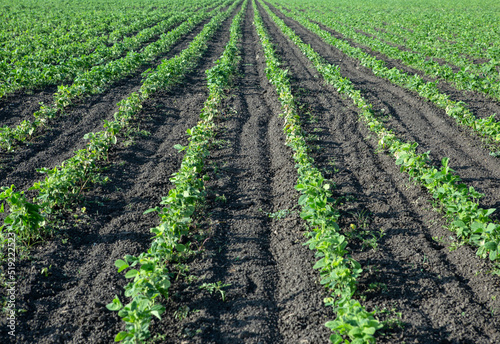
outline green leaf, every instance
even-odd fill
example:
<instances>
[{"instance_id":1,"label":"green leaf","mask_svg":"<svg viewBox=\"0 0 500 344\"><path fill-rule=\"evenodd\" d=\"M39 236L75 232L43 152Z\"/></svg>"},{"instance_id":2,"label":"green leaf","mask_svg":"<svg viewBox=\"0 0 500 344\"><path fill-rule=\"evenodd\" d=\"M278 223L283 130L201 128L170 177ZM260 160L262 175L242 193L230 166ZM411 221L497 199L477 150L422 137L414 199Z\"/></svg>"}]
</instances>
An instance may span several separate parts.
<instances>
[{"instance_id":1,"label":"green leaf","mask_svg":"<svg viewBox=\"0 0 500 344\"><path fill-rule=\"evenodd\" d=\"M181 244L176 244L176 250L179 252L184 252L186 248L186 246Z\"/></svg>"},{"instance_id":2,"label":"green leaf","mask_svg":"<svg viewBox=\"0 0 500 344\"><path fill-rule=\"evenodd\" d=\"M161 320L161 317L158 311L150 311L152 312L150 313L156 317Z\"/></svg>"},{"instance_id":3,"label":"green leaf","mask_svg":"<svg viewBox=\"0 0 500 344\"><path fill-rule=\"evenodd\" d=\"M365 328L363 329L363 333L365 333L370 335L374 335L376 331L376 329L372 327L367 327L369 328Z\"/></svg>"},{"instance_id":4,"label":"green leaf","mask_svg":"<svg viewBox=\"0 0 500 344\"><path fill-rule=\"evenodd\" d=\"M484 245L486 249L490 251L492 250L496 250L497 248L497 243L492 241L488 242Z\"/></svg>"},{"instance_id":5,"label":"green leaf","mask_svg":"<svg viewBox=\"0 0 500 344\"><path fill-rule=\"evenodd\" d=\"M313 267L313 269L318 269L324 267L326 265L325 260L324 258L322 259L317 262L316 263Z\"/></svg>"},{"instance_id":6,"label":"green leaf","mask_svg":"<svg viewBox=\"0 0 500 344\"><path fill-rule=\"evenodd\" d=\"M129 264L123 260L119 259L120 260L115 261L114 265L118 268L118 272L120 272L129 267Z\"/></svg>"},{"instance_id":7,"label":"green leaf","mask_svg":"<svg viewBox=\"0 0 500 344\"><path fill-rule=\"evenodd\" d=\"M124 331L123 331L121 332L120 332L115 336L114 341L117 342L124 340L128 335L128 333Z\"/></svg>"},{"instance_id":8,"label":"green leaf","mask_svg":"<svg viewBox=\"0 0 500 344\"><path fill-rule=\"evenodd\" d=\"M471 226L471 230L475 233L479 233L484 232L485 227L483 223L476 221L474 222L473 222Z\"/></svg>"},{"instance_id":9,"label":"green leaf","mask_svg":"<svg viewBox=\"0 0 500 344\"><path fill-rule=\"evenodd\" d=\"M491 215L492 213L496 211L496 208L491 208L493 209L488 209L484 215L487 216Z\"/></svg>"},{"instance_id":10,"label":"green leaf","mask_svg":"<svg viewBox=\"0 0 500 344\"><path fill-rule=\"evenodd\" d=\"M155 265L151 263L146 263L148 264L142 264L140 269L145 271L150 272L154 270L155 266Z\"/></svg>"},{"instance_id":11,"label":"green leaf","mask_svg":"<svg viewBox=\"0 0 500 344\"><path fill-rule=\"evenodd\" d=\"M133 269L129 271L128 271L125 276L125 278L131 278L136 276L139 272L137 270Z\"/></svg>"},{"instance_id":12,"label":"green leaf","mask_svg":"<svg viewBox=\"0 0 500 344\"><path fill-rule=\"evenodd\" d=\"M115 295L115 297L113 300L113 302L107 305L106 304L106 308L112 311L116 311L120 310L123 306L119 299L117 295Z\"/></svg>"},{"instance_id":13,"label":"green leaf","mask_svg":"<svg viewBox=\"0 0 500 344\"><path fill-rule=\"evenodd\" d=\"M147 214L152 212L159 211L159 207L154 207L156 208L151 208L147 210L144 212L143 213L143 214Z\"/></svg>"},{"instance_id":14,"label":"green leaf","mask_svg":"<svg viewBox=\"0 0 500 344\"><path fill-rule=\"evenodd\" d=\"M340 335L336 334L332 334L330 337L330 341L334 344L338 344L342 343L343 339Z\"/></svg>"},{"instance_id":15,"label":"green leaf","mask_svg":"<svg viewBox=\"0 0 500 344\"><path fill-rule=\"evenodd\" d=\"M175 144L177 145L174 145L174 149L179 150L177 151L182 151L186 149L186 146L183 146L179 144Z\"/></svg>"}]
</instances>

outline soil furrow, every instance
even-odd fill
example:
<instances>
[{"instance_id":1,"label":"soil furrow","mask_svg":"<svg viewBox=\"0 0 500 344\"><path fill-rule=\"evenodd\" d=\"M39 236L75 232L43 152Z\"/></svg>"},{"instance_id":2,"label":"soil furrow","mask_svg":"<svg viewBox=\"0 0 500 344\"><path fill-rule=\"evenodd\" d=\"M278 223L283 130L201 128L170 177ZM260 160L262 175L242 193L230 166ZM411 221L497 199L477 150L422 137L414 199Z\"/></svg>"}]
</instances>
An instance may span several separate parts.
<instances>
[{"instance_id":1,"label":"soil furrow","mask_svg":"<svg viewBox=\"0 0 500 344\"><path fill-rule=\"evenodd\" d=\"M495 113L500 114L500 102L486 95L479 92L473 91L458 90L453 84L444 80L439 80L437 85L440 91L450 96L450 99L457 101L462 101L468 104L470 109L477 117L484 118L488 117ZM406 65L400 60L392 59L383 54L368 47L358 43L352 39L346 37L342 34L318 22L316 22L322 29L327 31L337 38L347 41L350 45L361 49L366 53L377 58L385 62L388 68L397 68L411 75L417 74L422 77L426 82L435 82L437 78L429 76L422 71ZM268 4L272 10L276 9L270 4ZM273 11L277 14L279 12Z\"/></svg>"},{"instance_id":2,"label":"soil furrow","mask_svg":"<svg viewBox=\"0 0 500 344\"><path fill-rule=\"evenodd\" d=\"M478 137L469 135L469 132L458 127L453 119L440 109L411 92L393 85L389 81L374 76L372 72L336 49L321 41L319 37L304 28L296 22L280 14L281 18L330 63L339 64L342 75L350 79L377 111L388 117L387 126L393 129L404 140L418 143L420 152L431 151L431 158L435 166L440 166L440 162L443 157L449 157L451 167L457 171L464 182L486 195L480 203L483 208L495 208L500 205L500 175L498 171L499 162L497 158L491 156Z\"/></svg>"},{"instance_id":3,"label":"soil furrow","mask_svg":"<svg viewBox=\"0 0 500 344\"><path fill-rule=\"evenodd\" d=\"M186 130L196 124L208 92L206 85L205 72L222 53L228 40L232 17L224 22L215 39L211 42L198 67L184 79L184 84L168 92L161 91L145 102L141 115L144 119L141 128L151 133L146 137L136 137L136 144L125 148L118 148L112 154L109 175L112 181L86 194L85 213L77 212L78 218L68 220L67 230L56 239L33 250L32 262L20 262L17 267L18 274L29 278L18 283L18 307L28 310L19 318L17 343L52 343L56 342L75 343L110 343L118 332L123 329L123 322L116 313L108 311L105 306L117 294L124 302L123 287L127 282L122 274L117 273L113 262L127 254L138 255L149 247L150 229L159 222L154 214L143 215L144 211L159 204L162 196L166 195L171 187L170 176L179 169L182 156L173 147L176 143L187 144ZM8 335L3 329L0 335L2 342L8 342ZM43 267L50 267L48 276L39 273Z\"/></svg>"},{"instance_id":4,"label":"soil furrow","mask_svg":"<svg viewBox=\"0 0 500 344\"><path fill-rule=\"evenodd\" d=\"M24 119L31 119L34 112L40 109L39 103L49 104L53 103L53 96L57 89L57 85L52 86L48 86L31 90L20 90L6 96L0 100L0 126L13 126L18 124ZM160 35L155 35L135 49L133 51L140 51L147 46L160 38ZM107 61L106 63L122 58L127 55L128 50L121 55ZM141 72L157 64L154 60L149 67L141 68ZM139 31L141 31L145 29L158 25L159 21L146 27ZM178 23L169 28L169 32L177 27L182 23ZM72 80L61 82L61 84L68 85L72 83ZM118 81L116 85L127 84L127 82L122 82ZM138 31L129 35L130 36L137 35ZM112 89L115 85L115 83L108 88ZM132 78L133 76L127 77Z\"/></svg>"},{"instance_id":5,"label":"soil furrow","mask_svg":"<svg viewBox=\"0 0 500 344\"><path fill-rule=\"evenodd\" d=\"M19 123L24 119L28 118L31 119L34 112L40 109L39 103L50 104L53 100L53 95L57 90L57 86L49 86L39 91L17 91L0 99L0 127L9 126L13 126Z\"/></svg>"},{"instance_id":6,"label":"soil furrow","mask_svg":"<svg viewBox=\"0 0 500 344\"><path fill-rule=\"evenodd\" d=\"M208 205L213 234L206 243L204 257L190 264L192 273L200 278L200 282L220 282L232 284L226 288L226 301L222 302L220 295L197 292L193 288L171 305L171 310L184 306L199 310L181 322L179 333L185 336L193 334L192 343L322 343L328 340L330 332L323 324L333 317L322 301L325 294L312 267L315 261L313 253L303 246L303 223L296 212L288 213L280 220L270 220L269 214L292 209L297 202L298 194L293 188L297 177L290 151L284 144L284 137L281 130L282 122L277 115L281 110L276 95L265 75L263 55L258 38L252 25L254 12L250 6L247 13L243 32L241 78L237 83L235 94L225 107L234 109L227 120L224 132L219 138L228 144L211 154L211 164L219 166L208 187L215 193ZM175 336L175 330L165 328L169 336ZM223 195L227 202L220 201Z\"/></svg>"},{"instance_id":7,"label":"soil furrow","mask_svg":"<svg viewBox=\"0 0 500 344\"><path fill-rule=\"evenodd\" d=\"M322 149L316 152L315 161L328 171L337 168L340 173L330 174L337 187L338 196L345 198L341 224L344 230L349 231L350 224L354 224L360 229L366 231L365 245L369 246L371 235L379 236L382 229L385 234L378 242L378 251L360 251L364 240L354 239L352 244L353 256L366 268L359 290L366 295L366 306L394 312L401 312L405 328L395 332L383 342L398 342L417 339L421 342L453 342L458 338L468 338L469 342L489 343L500 335L493 324L480 328L472 321L477 318L494 320L490 313L497 305L492 298L499 290L498 280L488 275L475 275L480 271L491 269L488 263L475 257L473 248L465 247L450 253L447 247L435 241L431 237L446 237L450 233L440 227L444 224L438 214L429 211L425 205L430 198L421 190L409 185L390 157L372 153L378 148L375 141L365 139L369 134L363 124L358 121L356 112L351 110L349 100L342 100L333 89L322 85L314 76L315 72L299 50L277 33L277 28L265 17L266 24L270 27L276 44L284 59L286 68L290 69L295 78L294 82L300 103L305 108L304 117L308 114L316 124L308 124L309 133L319 132L317 142ZM485 283L491 290L485 290Z\"/></svg>"},{"instance_id":8,"label":"soil furrow","mask_svg":"<svg viewBox=\"0 0 500 344\"><path fill-rule=\"evenodd\" d=\"M82 139L86 133L99 131L103 129L103 120L111 120L118 109L117 103L133 92L138 92L143 82L142 72L149 68L155 68L162 60L172 58L188 47L192 40L203 28L210 19L207 19L179 41L168 53L158 58L154 62L143 67L131 76L117 82L105 93L89 97L81 101L71 109L67 111L68 115L58 119L44 135L33 140L28 146L18 148L15 153L0 153L2 168L0 172L0 179L4 181L2 185L15 184L18 189L25 189L32 185L34 181L41 179L43 176L35 172L37 168L45 167L52 168L72 156L74 151L85 147L87 140Z\"/></svg>"},{"instance_id":9,"label":"soil furrow","mask_svg":"<svg viewBox=\"0 0 500 344\"><path fill-rule=\"evenodd\" d=\"M428 209L429 196L422 190L408 183L407 177L400 173L392 158L383 154L376 154L377 144L373 138L367 139L370 135L364 124L360 123L350 101L342 99L332 87L324 86L309 62L294 45L286 40L267 16L262 16L270 31L277 50L284 60L284 67L292 71L294 91L298 98L306 128L309 133L312 147L320 146L314 153L315 161L336 184L336 197L341 199L341 228L350 237L352 256L361 263L365 271L358 285L366 306L372 309L384 310L389 314L380 316L397 318L397 312L401 312L403 328L396 327L385 336L379 338L378 342L387 343L415 342L424 343L491 343L500 339L498 328L499 317L491 314L492 310L500 306L495 297L500 290L499 279L484 273L491 268L491 264L476 257L472 248L466 246L450 252L445 242L450 233L441 227L444 223L440 215ZM355 225L359 233L357 237L352 232L351 225ZM372 234L379 240L372 240Z\"/></svg>"}]
</instances>

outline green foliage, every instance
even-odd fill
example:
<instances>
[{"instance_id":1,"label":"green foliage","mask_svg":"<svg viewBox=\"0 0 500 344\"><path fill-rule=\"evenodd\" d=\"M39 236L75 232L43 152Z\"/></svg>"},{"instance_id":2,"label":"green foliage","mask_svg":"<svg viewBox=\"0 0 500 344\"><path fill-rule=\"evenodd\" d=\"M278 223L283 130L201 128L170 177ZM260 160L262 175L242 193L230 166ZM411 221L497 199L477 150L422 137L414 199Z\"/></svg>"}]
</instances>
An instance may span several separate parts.
<instances>
[{"instance_id":1,"label":"green foliage","mask_svg":"<svg viewBox=\"0 0 500 344\"><path fill-rule=\"evenodd\" d=\"M9 188L2 186L0 196L0 213L5 213L5 203L9 208L9 212L4 220L4 224L0 228L0 244L3 246L14 236L16 247L29 246L44 238L50 233L49 229L45 226L45 219L40 212L40 206L28 202L23 192L14 191L14 184Z\"/></svg>"},{"instance_id":2,"label":"green foliage","mask_svg":"<svg viewBox=\"0 0 500 344\"><path fill-rule=\"evenodd\" d=\"M321 29L319 25L311 21L311 18L298 11L290 11L283 14L294 19L316 34L327 43L335 47L347 55L357 60L364 66L372 70L375 75L385 78L397 85L416 92L421 96L429 100L440 108L444 109L449 116L455 119L459 125L468 126L491 142L500 143L500 123L495 120L495 115L484 118L476 118L464 102L451 100L449 95L440 91L437 82L428 82L418 75L411 75L396 68L388 68L385 62L367 53L363 49L352 46L347 40L337 38L325 30ZM412 66L417 67L408 62L413 55L405 51L397 56L392 56L390 52L398 49L379 42L376 46L370 44L366 41L372 39L358 33L356 37L361 43L366 44L374 50L378 49L383 53L395 59L400 59ZM318 70L322 69L337 68L326 63L315 53L304 52L313 62ZM314 20L337 29L339 24L326 16L315 13ZM496 94L497 99L500 99L500 82L488 82L489 93ZM345 93L345 87L349 87L350 80L337 80L335 84L339 92ZM465 72L454 73L449 72L457 83L458 78L475 78L472 74ZM431 62L441 70L445 68L436 62ZM427 66L432 63L425 59L420 61ZM332 70L323 70L329 74L336 73ZM492 146L493 154L499 147ZM354 29L350 29L348 33L353 35ZM460 88L472 89L464 86Z\"/></svg>"},{"instance_id":3,"label":"green foliage","mask_svg":"<svg viewBox=\"0 0 500 344\"><path fill-rule=\"evenodd\" d=\"M372 313L366 311L358 301L352 299L356 289L356 279L362 271L360 264L351 258L347 256L347 240L339 231L337 220L339 216L338 212L332 205L331 185L327 183L321 173L313 164L313 160L308 154L308 149L295 104L287 71L280 68L280 64L257 9L254 18L255 26L263 47L266 60L266 74L270 83L274 85L282 106L286 144L292 148L298 174L296 189L302 194L298 202L301 208L301 216L308 224L311 230L308 234L309 239L306 244L311 249L316 251L317 261L314 268L320 270L321 282L333 296L324 300L325 304L333 307L337 316L336 320L329 322L325 325L335 332L330 339L333 343L350 342L343 339L344 335L348 336L352 343L373 343L375 340L373 336L376 330L383 327L374 317Z\"/></svg>"},{"instance_id":4,"label":"green foliage","mask_svg":"<svg viewBox=\"0 0 500 344\"><path fill-rule=\"evenodd\" d=\"M41 106L40 110L35 112L33 121L25 120L20 124L12 128L7 126L0 128L0 148L10 151L14 150L16 145L29 139L34 133L47 125L51 119L63 114L65 109L75 100L89 95L101 93L111 84L131 74L141 66L154 60L157 56L166 52L182 37L191 31L201 22L217 13L223 4L209 12L201 11L195 14L189 11L174 15L165 22L150 29L136 41L127 41L121 42L123 52L130 50L125 56L104 64L101 57L95 57L100 63L91 66L88 70L83 70L76 75L73 83L67 86L63 85L58 86L58 90L53 97L53 104L48 106ZM138 52L133 51L144 42L161 33L161 37ZM149 93L153 92L157 89L144 87L140 89L147 99ZM146 74L146 81L157 76L157 72L153 76ZM172 84L176 80L167 80L166 84ZM168 29L180 23L180 25L169 31ZM179 74L174 70L172 76Z\"/></svg>"},{"instance_id":5,"label":"green foliage","mask_svg":"<svg viewBox=\"0 0 500 344\"><path fill-rule=\"evenodd\" d=\"M377 118L371 106L362 95L360 91L355 89L351 81L341 75L338 67L327 63L321 56L305 43L274 14L270 12L271 16L288 38L293 41L310 60L327 82L335 87L339 93L348 96L361 111L360 116L365 122L371 132L376 133L379 139L379 147L388 151L396 160L396 164L401 166L401 171L406 173L417 183L426 188L436 201L433 205L443 211L449 223L449 229L456 232L460 239L478 247L477 255L483 258L489 257L492 261L499 259L500 247L500 225L492 222L489 217L496 209L483 209L478 206L478 199L483 196L471 187L467 187L448 165L450 160L443 157L441 169L429 165L428 153L416 154L417 143L405 142L397 138L395 134L385 128L383 121ZM312 24L298 15L294 15L295 18L322 37L331 37L331 41L335 39L331 35L320 29L318 25ZM347 45L347 50L352 51L356 49L344 42L342 46ZM495 126L499 124L495 122Z\"/></svg>"},{"instance_id":6,"label":"green foliage","mask_svg":"<svg viewBox=\"0 0 500 344\"><path fill-rule=\"evenodd\" d=\"M153 316L160 318L165 309L158 301L161 297L168 298L168 290L170 286L170 274L166 266L168 263L181 260L183 252L188 252L188 247L179 243L181 236L188 233L193 214L196 208L205 198L203 177L201 175L205 159L209 154L210 143L215 135L215 125L214 120L218 114L218 107L223 99L224 91L239 61L237 43L241 35L241 25L247 2L245 1L240 11L232 21L230 39L223 54L216 64L207 74L210 94L200 115L200 120L196 126L186 131L189 136L189 144L185 147L176 144L177 149L185 153L179 170L170 180L175 186L161 201L161 207L150 209L145 213L157 212L161 223L151 230L154 235L150 249L137 257L129 256L115 262L119 272L132 267L141 267L126 271L125 277L133 280L125 286L125 296L132 300L129 304L123 305L117 296L107 308L118 313L126 323L126 330L117 334L114 340L129 343L142 342L150 337L149 325ZM224 20L229 16L240 2L236 1L226 10L213 18L202 31L180 55L162 64L160 75L166 71L176 70L179 75L195 65L197 60L207 48L206 41L211 39ZM150 90L165 86L166 81L160 77L155 77L144 83ZM221 289L227 285L214 285L225 300L225 292ZM172 80L179 80L172 73Z\"/></svg>"},{"instance_id":7,"label":"green foliage","mask_svg":"<svg viewBox=\"0 0 500 344\"><path fill-rule=\"evenodd\" d=\"M65 161L59 166L50 169L42 168L37 171L48 175L45 179L35 183L30 189L38 191L36 199L37 206L32 210L38 212L40 216L56 213L60 210L71 206L86 188L96 183L106 182L108 178L103 178L100 174L102 162L107 160L109 149L118 142L118 136L129 127L131 122L135 119L142 106L142 102L158 89L170 87L179 82L186 73L196 66L203 50L207 47L205 42L215 31L222 21L226 17L228 12L223 12L216 15L212 20L193 41L190 46L177 56L160 64L156 69L148 74L138 93L133 93L128 97L118 103L119 109L114 115L114 121L104 121L104 130L96 133L87 133L84 138L88 140L87 147L76 152L74 156ZM207 14L191 19L194 23ZM21 224L17 221L15 227Z\"/></svg>"},{"instance_id":8,"label":"green foliage","mask_svg":"<svg viewBox=\"0 0 500 344\"><path fill-rule=\"evenodd\" d=\"M3 61L9 62L0 67L0 72L7 81L0 86L0 97L20 89L28 89L50 85L54 85L78 79L89 70L95 67L104 65L113 60L121 60L122 55L140 49L143 44L169 30L194 14L196 10L192 4L176 1L166 4L162 4L152 11L142 11L138 14L134 7L125 9L122 19L111 16L98 20L106 22L110 31L95 35L103 27L99 25L85 26L80 24L67 27L65 34L42 34L31 40L27 39L25 32L17 37L24 42L3 51ZM94 9L87 8L81 13L83 22L91 20ZM201 8L215 5L207 0L201 2ZM55 31L64 30L65 23L58 23ZM34 29L30 29L30 35L34 34ZM116 9L111 9L111 13L115 13ZM10 46L13 42L8 42L6 46Z\"/></svg>"}]
</instances>

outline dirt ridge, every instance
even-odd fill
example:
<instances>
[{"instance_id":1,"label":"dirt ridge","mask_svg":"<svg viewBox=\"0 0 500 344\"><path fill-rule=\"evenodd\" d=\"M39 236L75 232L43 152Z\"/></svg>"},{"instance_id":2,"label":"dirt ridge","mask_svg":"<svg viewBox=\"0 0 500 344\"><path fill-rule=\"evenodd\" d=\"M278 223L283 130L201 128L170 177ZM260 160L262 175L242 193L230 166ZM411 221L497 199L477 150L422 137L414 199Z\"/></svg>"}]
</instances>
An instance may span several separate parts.
<instances>
[{"instance_id":1,"label":"dirt ridge","mask_svg":"<svg viewBox=\"0 0 500 344\"><path fill-rule=\"evenodd\" d=\"M15 184L18 189L24 190L33 185L36 180L42 179L43 175L35 173L36 169L43 167L52 168L74 155L74 151L84 148L87 142L83 137L86 133L103 130L103 120L112 120L115 113L118 109L117 103L133 92L137 92L140 88L143 80L142 73L149 68L154 68L164 60L174 57L187 47L210 19L207 19L178 41L169 52L159 57L151 63L142 67L132 75L121 80L114 84L104 93L86 98L76 103L72 108L68 110L66 115L55 121L49 129L41 136L35 139L26 146L20 147L13 153L0 153L0 157L3 167L0 171L0 180L4 180L2 185L8 185Z\"/></svg>"},{"instance_id":2,"label":"dirt ridge","mask_svg":"<svg viewBox=\"0 0 500 344\"><path fill-rule=\"evenodd\" d=\"M270 31L276 48L293 77L294 94L298 95L298 103L305 109L302 115L309 133L317 133L318 139L311 142L321 147L314 155L315 161L336 184L335 196L343 201L340 227L346 232L350 232L350 225L354 224L359 228L366 226L366 231L378 236L381 229L386 234L378 240L378 250L362 249L362 239L351 239L352 257L361 263L365 270L358 287L366 298L365 305L370 309L386 309L395 319L400 311L404 328L397 327L386 336L379 337L377 342L386 343L416 342L421 343L493 343L500 338L498 327L499 316L491 316L490 310L500 305L491 298L500 292L499 278L483 273L492 268L490 263L475 257L474 249L466 246L452 252L448 249L446 240L432 238L447 238L451 233L442 228L444 222L440 215L430 210L428 204L430 197L423 190L408 183L407 177L399 171L392 158L384 154L376 154L377 144L375 138L367 139L369 133L364 124L358 120L358 116L349 99L342 99L332 87L324 85L312 66L296 47L283 36L267 15L263 15L264 22ZM312 114L316 119L312 122L305 120Z\"/></svg>"},{"instance_id":3,"label":"dirt ridge","mask_svg":"<svg viewBox=\"0 0 500 344\"><path fill-rule=\"evenodd\" d=\"M221 54L229 37L229 27L235 12L223 24L218 32L218 39L211 41L197 68L185 78L184 84L168 92L158 92L143 104L141 116L145 118L141 128L150 132L150 136L137 138L137 143L132 146L118 149L112 152L111 159L114 163L108 172L112 182L96 189L86 195L85 214L77 211L78 219L68 219L70 229L73 224L78 226L62 235L67 238L67 244L62 243L60 237L36 249L33 253L33 261L18 262L18 274L28 278L18 283L18 307L28 310L18 321L16 343L52 343L56 342L73 343L111 343L116 334L123 329L123 322L115 312L111 312L104 307L117 293L124 302L123 287L127 282L122 274L117 273L113 262L127 254L138 255L149 247L150 229L158 223L155 214L143 215L144 211L159 204L161 196L166 195L172 186L168 178L179 169L182 156L172 146L187 143L186 130L196 124L208 93L205 72ZM2 318L0 340L7 343L10 339ZM40 273L41 269L50 266L50 274L46 277Z\"/></svg>"}]
</instances>

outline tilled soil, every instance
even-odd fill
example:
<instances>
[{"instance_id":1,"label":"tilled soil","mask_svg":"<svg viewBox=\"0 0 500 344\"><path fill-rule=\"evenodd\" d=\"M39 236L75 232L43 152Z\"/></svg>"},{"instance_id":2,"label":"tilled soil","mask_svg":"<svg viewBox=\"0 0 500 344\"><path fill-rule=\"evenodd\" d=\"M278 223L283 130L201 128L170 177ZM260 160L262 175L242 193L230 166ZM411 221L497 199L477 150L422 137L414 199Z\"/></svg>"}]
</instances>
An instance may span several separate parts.
<instances>
[{"instance_id":1,"label":"tilled soil","mask_svg":"<svg viewBox=\"0 0 500 344\"><path fill-rule=\"evenodd\" d=\"M40 109L39 103L50 104L53 102L53 94L57 92L57 86L50 86L42 89L38 88L30 90L20 90L0 98L0 126L13 126L18 124L24 119L31 119L34 112ZM138 75L148 68L154 67L163 59L168 56L168 53L154 60L146 66L141 67L137 73L122 80L120 80L109 86L110 92L117 91L113 88L129 84L127 79L132 79L136 74ZM147 41L142 43L135 51L139 51L160 38L160 34L152 37ZM124 36L129 37L136 35L141 31L154 26L160 22L155 23L145 27L137 31ZM108 61L109 62L126 56L128 52L124 53ZM171 27L169 31L181 25L177 24ZM71 84L71 80L67 80L62 84ZM82 102L77 100L75 104L83 103L87 103L86 101ZM99 98L98 94L92 98ZM178 43L182 43L181 39ZM176 49L175 45L172 49ZM94 102L91 99L90 103Z\"/></svg>"},{"instance_id":2,"label":"tilled soil","mask_svg":"<svg viewBox=\"0 0 500 344\"><path fill-rule=\"evenodd\" d=\"M440 91L450 96L452 100L465 102L470 110L478 117L483 118L489 117L495 113L500 115L500 102L485 94L474 91L470 91L458 90L450 83L440 79L437 85ZM407 66L399 60L389 58L385 55L368 47L358 43L351 39L346 37L340 33L318 22L315 22L324 30L328 31L330 33L335 37L346 41L353 46L361 49L366 53L375 57L385 62L388 68L396 68L411 75L417 74L423 78L426 82L435 82L436 78L428 76L423 72L417 69Z\"/></svg>"},{"instance_id":3,"label":"tilled soil","mask_svg":"<svg viewBox=\"0 0 500 344\"><path fill-rule=\"evenodd\" d=\"M333 88L323 85L312 66L296 47L284 37L266 15L264 17L278 50L294 77L293 83L301 105L305 108L304 119L314 116L307 127L309 133L320 132L313 143L320 147L315 156L315 161L331 173L332 180L338 185L336 191L343 204L342 228L349 234L351 223L366 231L365 237L354 239L352 256L366 268L358 289L366 296L365 306L375 309L384 310L394 318L401 312L402 328L397 328L379 341L391 343L411 342L422 343L493 343L500 340L499 317L493 310L499 307L496 297L500 290L499 279L487 273L491 268L489 263L476 257L472 248L464 246L450 253L447 243L449 232L442 228L444 223L440 216L430 209L430 197L422 190L412 185L395 164L393 158L377 152L377 144L359 118L349 99L341 99ZM370 72L323 43L291 20L284 20L300 36L331 62L338 60L343 75L348 77L363 90L375 107L382 102L393 105L394 120L388 123L404 126L407 118L437 117L437 111L424 111L429 104L419 98L376 79ZM458 153L453 160L454 166L464 166L459 172L474 170L481 172L486 160L491 164L491 174L498 173L494 161L478 147L476 161L467 161ZM442 126L429 129L423 122L405 125L419 132L416 136L420 138L446 127L444 120ZM432 139L440 143L435 146L448 155L456 149L456 141L447 144L436 135ZM381 230L383 235L377 242L376 251L367 242L373 235L380 237ZM498 177L493 175L481 181L497 183ZM498 195L489 197L494 206ZM386 95L392 89L393 98ZM460 132L455 129L455 136L461 136ZM406 98L395 98L404 93ZM463 149L467 142L457 146ZM471 139L462 135L462 140Z\"/></svg>"},{"instance_id":4,"label":"tilled soil","mask_svg":"<svg viewBox=\"0 0 500 344\"><path fill-rule=\"evenodd\" d=\"M210 214L211 234L206 243L204 257L190 264L190 273L200 278L199 282L185 289L169 301L169 315L187 305L192 312L183 322L176 321L175 317L165 318L157 332L168 334L168 343L178 343L178 337L188 339L186 343L321 343L328 342L330 331L322 325L333 318L331 311L323 306L324 288L320 286L318 277L312 268L315 262L313 253L304 246L304 224L295 210L281 219L271 219L268 214L291 209L297 204L299 194L295 191L296 173L290 150L284 144L282 129L283 121L278 116L280 108L276 93L266 79L264 55L253 25L253 11L250 7L245 18L242 42L241 78L237 81L231 98L226 105L231 114L224 123L223 134L218 138L228 143L211 155L210 163L219 167L217 173L212 172L209 187L215 193L210 199L204 212ZM202 282L215 283L219 281L231 285L225 288L227 300L223 303L219 294L210 295L197 289Z\"/></svg>"},{"instance_id":5,"label":"tilled soil","mask_svg":"<svg viewBox=\"0 0 500 344\"><path fill-rule=\"evenodd\" d=\"M297 176L290 148L285 146L278 97L266 77L264 55L253 25L253 8L249 3L244 23L239 74L221 109L223 114L219 122L219 133L205 168L209 175L207 203L201 208L192 230L200 232L199 253L188 260L189 277L182 277L178 266L163 320L154 319L150 329L159 343L326 343L331 333L323 324L336 316L322 303L327 294L319 282L319 275L312 268L316 260L305 245L305 227L296 207L299 195L294 188ZM499 343L500 280L487 272L493 268L489 262L476 257L474 249L466 245L450 251L450 235L441 216L430 208L431 196L408 181L390 157L377 151L377 143L360 120L356 108L324 82L301 52L285 38L259 5L259 10L284 67L291 72L293 89L315 162L335 184L334 196L341 211L340 227L349 238L351 254L364 268L356 297L391 325L379 332L377 343ZM144 211L157 205L172 187L168 177L178 170L182 157L172 146L187 143L185 130L195 125L208 93L204 73L221 54L229 37L229 18L213 39L196 70L188 76L182 86L156 94L144 104L138 126L151 134L136 137L134 146L120 146L111 153L107 174L112 181L86 193L84 202L67 220L66 230L47 243L33 248L31 261L18 262L17 307L28 311L19 315L15 343L109 343L124 326L120 318L104 306L117 294L124 302L123 288L127 280L117 272L113 262L127 254L137 255L149 248L150 228L159 223L154 213L143 215ZM499 194L497 159L489 156L479 140L459 129L443 112L414 94L388 83L325 43L293 21L285 18L286 23L331 63L339 64L343 75L349 77L378 110L386 109L387 124L404 139L418 141L423 152L429 149L436 163L443 156L451 157L452 165L466 182L486 194L482 206L495 208ZM77 107L79 112L55 123L53 131L6 161L0 177L24 190L38 178L33 171L37 167L55 165L83 143L82 134L101 126L101 120L113 115L119 97L140 87L140 75L136 81L110 89L109 94ZM225 283L224 296L199 288L205 283ZM200 31L200 27L164 57L175 56ZM11 343L3 317L0 323L0 342Z\"/></svg>"},{"instance_id":6,"label":"tilled soil","mask_svg":"<svg viewBox=\"0 0 500 344\"><path fill-rule=\"evenodd\" d=\"M187 143L186 130L195 125L208 93L206 85L205 72L222 53L229 36L231 18L225 21L218 33L218 39L211 42L198 67L185 79L184 84L168 92L158 92L144 104L141 115L143 119L139 129L150 131L150 135L136 138L136 144L129 147L116 149L112 154L108 174L112 181L86 195L85 210L78 208L74 219L68 219L67 231L58 235L56 239L33 250L31 261L19 262L15 270L22 280L18 282L17 307L27 310L19 319L15 343L112 343L114 337L123 327L123 322L115 312L111 312L104 307L118 294L123 301L123 287L127 282L122 274L117 273L113 262L127 254L138 255L149 247L150 229L159 222L154 214L143 215L144 211L158 205L162 196L166 195L171 187L170 176L179 169L182 156L172 146ZM7 334L4 317L2 319L0 338L1 343L14 342ZM50 268L48 276L40 273L44 267Z\"/></svg>"},{"instance_id":7,"label":"tilled soil","mask_svg":"<svg viewBox=\"0 0 500 344\"><path fill-rule=\"evenodd\" d=\"M43 175L35 173L36 169L43 167L52 168L73 155L74 151L84 148L87 142L83 137L86 133L103 130L103 120L112 120L114 113L119 110L117 103L140 89L143 80L142 73L149 68L156 68L162 60L172 58L186 48L192 40L203 28L210 18L200 24L173 46L168 53L164 54L153 61L142 67L131 75L114 83L108 90L101 94L91 96L76 102L71 108L67 110L65 115L52 122L50 128L45 129L39 136L29 141L27 145L17 148L14 153L0 152L0 180L4 180L2 185L8 185L15 184L18 189L25 190L37 180L42 179ZM33 119L32 112L25 114L25 118ZM16 123L21 122L24 118L20 118Z\"/></svg>"},{"instance_id":8,"label":"tilled soil","mask_svg":"<svg viewBox=\"0 0 500 344\"><path fill-rule=\"evenodd\" d=\"M407 142L418 142L420 153L430 151L430 156L435 166L440 166L443 157L450 157L450 167L458 172L463 181L485 195L479 204L485 208L495 208L499 206L500 192L500 162L498 158L491 156L479 138L471 135L457 126L456 122L441 109L412 92L397 86L382 78L377 77L368 69L360 65L358 61L351 59L337 49L325 43L317 36L304 28L294 21L281 14L281 18L305 41L309 43L312 47L330 63L339 65L342 75L350 79L357 89L361 90L363 95L373 106L375 110L387 117L386 126L394 131L399 137Z\"/></svg>"}]
</instances>

